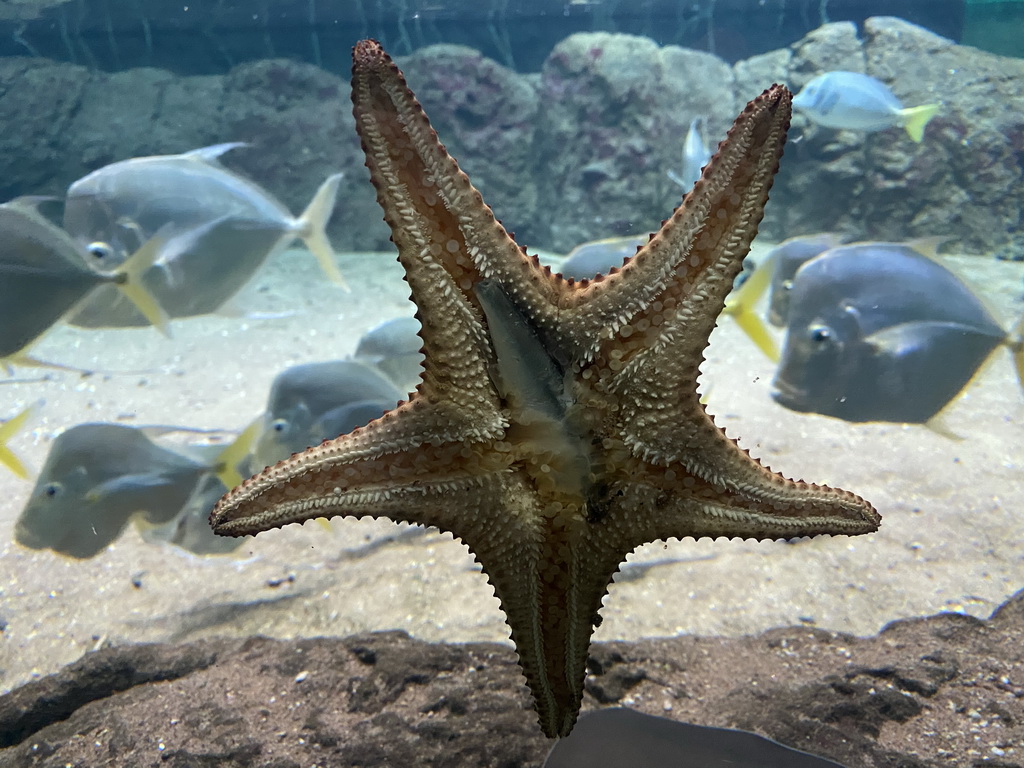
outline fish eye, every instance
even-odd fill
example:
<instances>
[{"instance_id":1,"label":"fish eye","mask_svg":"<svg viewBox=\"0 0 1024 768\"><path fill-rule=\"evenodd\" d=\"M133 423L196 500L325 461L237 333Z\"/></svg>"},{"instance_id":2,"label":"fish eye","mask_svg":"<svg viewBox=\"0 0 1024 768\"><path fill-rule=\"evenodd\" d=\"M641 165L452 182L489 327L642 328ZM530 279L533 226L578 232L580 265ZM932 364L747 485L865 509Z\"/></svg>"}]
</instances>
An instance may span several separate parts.
<instances>
[{"instance_id":1,"label":"fish eye","mask_svg":"<svg viewBox=\"0 0 1024 768\"><path fill-rule=\"evenodd\" d=\"M88 245L87 248L88 253L95 258L102 261L108 259L113 254L113 250L109 244L101 241L96 241Z\"/></svg>"},{"instance_id":2,"label":"fish eye","mask_svg":"<svg viewBox=\"0 0 1024 768\"><path fill-rule=\"evenodd\" d=\"M820 343L830 340L831 336L831 330L827 326L821 325L816 325L811 327L810 332L810 337L813 342Z\"/></svg>"},{"instance_id":3,"label":"fish eye","mask_svg":"<svg viewBox=\"0 0 1024 768\"><path fill-rule=\"evenodd\" d=\"M42 492L48 497L52 498L58 496L62 489L61 483L52 482L45 485Z\"/></svg>"},{"instance_id":4,"label":"fish eye","mask_svg":"<svg viewBox=\"0 0 1024 768\"><path fill-rule=\"evenodd\" d=\"M287 421L284 419L277 419L272 422L272 429L276 432L280 433L285 431L287 427Z\"/></svg>"}]
</instances>

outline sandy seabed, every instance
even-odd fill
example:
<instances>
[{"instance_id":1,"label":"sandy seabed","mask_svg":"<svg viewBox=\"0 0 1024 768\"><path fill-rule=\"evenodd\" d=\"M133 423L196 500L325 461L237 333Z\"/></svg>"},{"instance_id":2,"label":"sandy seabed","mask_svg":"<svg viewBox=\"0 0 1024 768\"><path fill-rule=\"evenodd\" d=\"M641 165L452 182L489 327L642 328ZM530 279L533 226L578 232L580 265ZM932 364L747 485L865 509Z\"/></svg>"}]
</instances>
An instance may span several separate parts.
<instances>
[{"instance_id":1,"label":"sandy seabed","mask_svg":"<svg viewBox=\"0 0 1024 768\"><path fill-rule=\"evenodd\" d=\"M606 599L596 640L679 634L737 635L800 623L869 635L891 620L946 610L984 616L1024 584L1024 403L1007 353L1001 349L944 417L945 427L964 438L955 441L918 426L855 424L785 410L769 398L773 367L727 319L713 335L702 382L717 422L763 463L790 477L847 488L871 500L883 515L882 529L872 536L820 538L793 543L710 540L649 544L631 555ZM435 532L421 533L383 521L335 519L330 533L312 523L261 534L227 556L197 557L167 545L148 544L133 527L103 553L85 562L22 548L13 541L13 526L32 485L0 469L0 691L45 674L104 644L150 641L180 641L213 635L314 636L399 628L426 640L508 642L508 632L491 589L463 545ZM399 265L391 254L352 254L339 257L352 292L327 284L310 255L295 249L274 258L234 302L234 314L175 321L171 340L151 329L98 331L58 327L33 350L39 358L105 371L90 376L22 368L0 386L0 418L7 418L35 401L45 401L30 425L9 444L36 472L42 466L54 433L87 420L239 431L262 411L273 376L288 365L347 357L363 332L384 319L413 312ZM963 256L948 263L972 280L1007 326L1024 311L1020 298L1024 265Z\"/></svg>"}]
</instances>

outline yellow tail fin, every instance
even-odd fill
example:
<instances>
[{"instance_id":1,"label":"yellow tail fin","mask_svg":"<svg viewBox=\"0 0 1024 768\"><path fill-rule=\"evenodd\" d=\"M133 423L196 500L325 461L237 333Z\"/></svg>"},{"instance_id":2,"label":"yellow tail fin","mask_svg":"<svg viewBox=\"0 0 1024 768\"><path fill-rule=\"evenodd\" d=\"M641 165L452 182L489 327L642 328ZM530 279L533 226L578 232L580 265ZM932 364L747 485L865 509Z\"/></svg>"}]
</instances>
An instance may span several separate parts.
<instances>
[{"instance_id":1,"label":"yellow tail fin","mask_svg":"<svg viewBox=\"0 0 1024 768\"><path fill-rule=\"evenodd\" d=\"M326 227L334 209L338 187L344 174L339 173L331 176L324 181L299 219L301 226L299 234L306 245L318 260L323 270L330 280L348 290L347 286L335 262L335 255L326 233Z\"/></svg>"},{"instance_id":2,"label":"yellow tail fin","mask_svg":"<svg viewBox=\"0 0 1024 768\"><path fill-rule=\"evenodd\" d=\"M758 266L742 285L727 296L723 314L729 314L745 333L772 362L778 362L780 355L775 339L763 321L756 313L754 307L770 285L773 266L769 261Z\"/></svg>"},{"instance_id":3,"label":"yellow tail fin","mask_svg":"<svg viewBox=\"0 0 1024 768\"><path fill-rule=\"evenodd\" d=\"M942 108L940 104L937 103L902 109L900 113L903 126L910 137L914 142L920 143L923 139L924 130L926 125L938 112Z\"/></svg>"},{"instance_id":4,"label":"yellow tail fin","mask_svg":"<svg viewBox=\"0 0 1024 768\"><path fill-rule=\"evenodd\" d=\"M19 432L35 411L35 407L30 405L13 417L0 425L0 463L5 465L20 478L29 479L29 472L17 455L7 447L6 442Z\"/></svg>"},{"instance_id":5,"label":"yellow tail fin","mask_svg":"<svg viewBox=\"0 0 1024 768\"><path fill-rule=\"evenodd\" d=\"M142 280L143 275L155 262L166 240L159 232L148 240L129 258L114 271L120 278L116 284L119 290L129 299L151 324L159 329L165 336L170 337L167 313L152 294L144 286Z\"/></svg>"},{"instance_id":6,"label":"yellow tail fin","mask_svg":"<svg viewBox=\"0 0 1024 768\"><path fill-rule=\"evenodd\" d=\"M238 467L250 452L252 447L262 428L262 418L258 418L243 430L217 457L215 463L217 477L230 490L242 483L244 479L238 471Z\"/></svg>"}]
</instances>

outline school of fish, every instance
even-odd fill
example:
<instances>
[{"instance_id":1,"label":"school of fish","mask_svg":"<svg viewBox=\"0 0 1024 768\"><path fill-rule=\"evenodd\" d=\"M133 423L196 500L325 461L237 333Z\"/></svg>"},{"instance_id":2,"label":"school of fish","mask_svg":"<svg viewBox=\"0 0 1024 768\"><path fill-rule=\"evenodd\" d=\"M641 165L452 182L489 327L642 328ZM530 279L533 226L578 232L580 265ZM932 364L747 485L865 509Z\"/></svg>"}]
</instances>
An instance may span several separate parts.
<instances>
[{"instance_id":1,"label":"school of fish","mask_svg":"<svg viewBox=\"0 0 1024 768\"><path fill-rule=\"evenodd\" d=\"M68 187L61 226L47 212L54 199L25 197L0 205L0 360L9 371L16 365L64 366L32 356L33 344L60 321L87 329L151 325L167 334L170 320L218 312L238 293L266 261L300 239L332 282L344 285L326 232L342 176L329 174L298 217L257 184L221 165L222 156L245 145L236 141L170 155L126 159L98 169ZM777 367L770 396L785 408L858 422L928 423L964 390L995 349L1008 348L1024 384L1023 318L1010 325L994 315L936 253L939 240L848 243L836 232L799 235L779 244L759 263L747 263L724 310ZM221 495L254 471L365 424L396 406L419 381L422 358L417 319L397 316L363 335L351 359L296 365L277 374L263 413L228 443L180 444L163 439L185 427L82 423L57 434L14 529L17 543L75 558L93 557L133 524L146 539L204 555L230 553L242 540L215 537L206 520L210 508ZM939 104L905 108L882 82L863 74L835 71L810 79L793 104L813 125L863 133L900 128L919 143ZM621 268L648 236L611 237L583 244L551 266L567 278L582 282ZM683 146L681 166L666 173L686 194L712 155L706 141L707 117L693 116ZM34 403L0 421L0 462L21 478L31 478L27 464L7 445L44 406ZM770 326L784 330L781 350Z\"/></svg>"}]
</instances>

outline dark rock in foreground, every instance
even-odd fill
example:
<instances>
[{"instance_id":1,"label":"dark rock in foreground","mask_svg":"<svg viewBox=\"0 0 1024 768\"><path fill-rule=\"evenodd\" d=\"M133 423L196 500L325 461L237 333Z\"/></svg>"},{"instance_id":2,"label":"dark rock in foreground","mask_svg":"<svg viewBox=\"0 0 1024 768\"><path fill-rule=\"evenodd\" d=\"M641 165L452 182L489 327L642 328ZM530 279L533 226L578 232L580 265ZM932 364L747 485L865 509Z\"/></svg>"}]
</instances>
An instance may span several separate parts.
<instances>
[{"instance_id":1,"label":"dark rock in foreground","mask_svg":"<svg viewBox=\"0 0 1024 768\"><path fill-rule=\"evenodd\" d=\"M0 765L221 766L540 766L551 744L540 734L511 648L493 644L444 645L419 642L398 631L345 638L214 640L181 645L128 646L93 652L62 671L0 697ZM1024 766L1024 592L1016 594L986 622L953 613L896 622L869 639L808 628L786 628L738 639L688 637L593 645L583 708L617 705L693 723L743 728L856 768L932 766Z\"/></svg>"}]
</instances>

